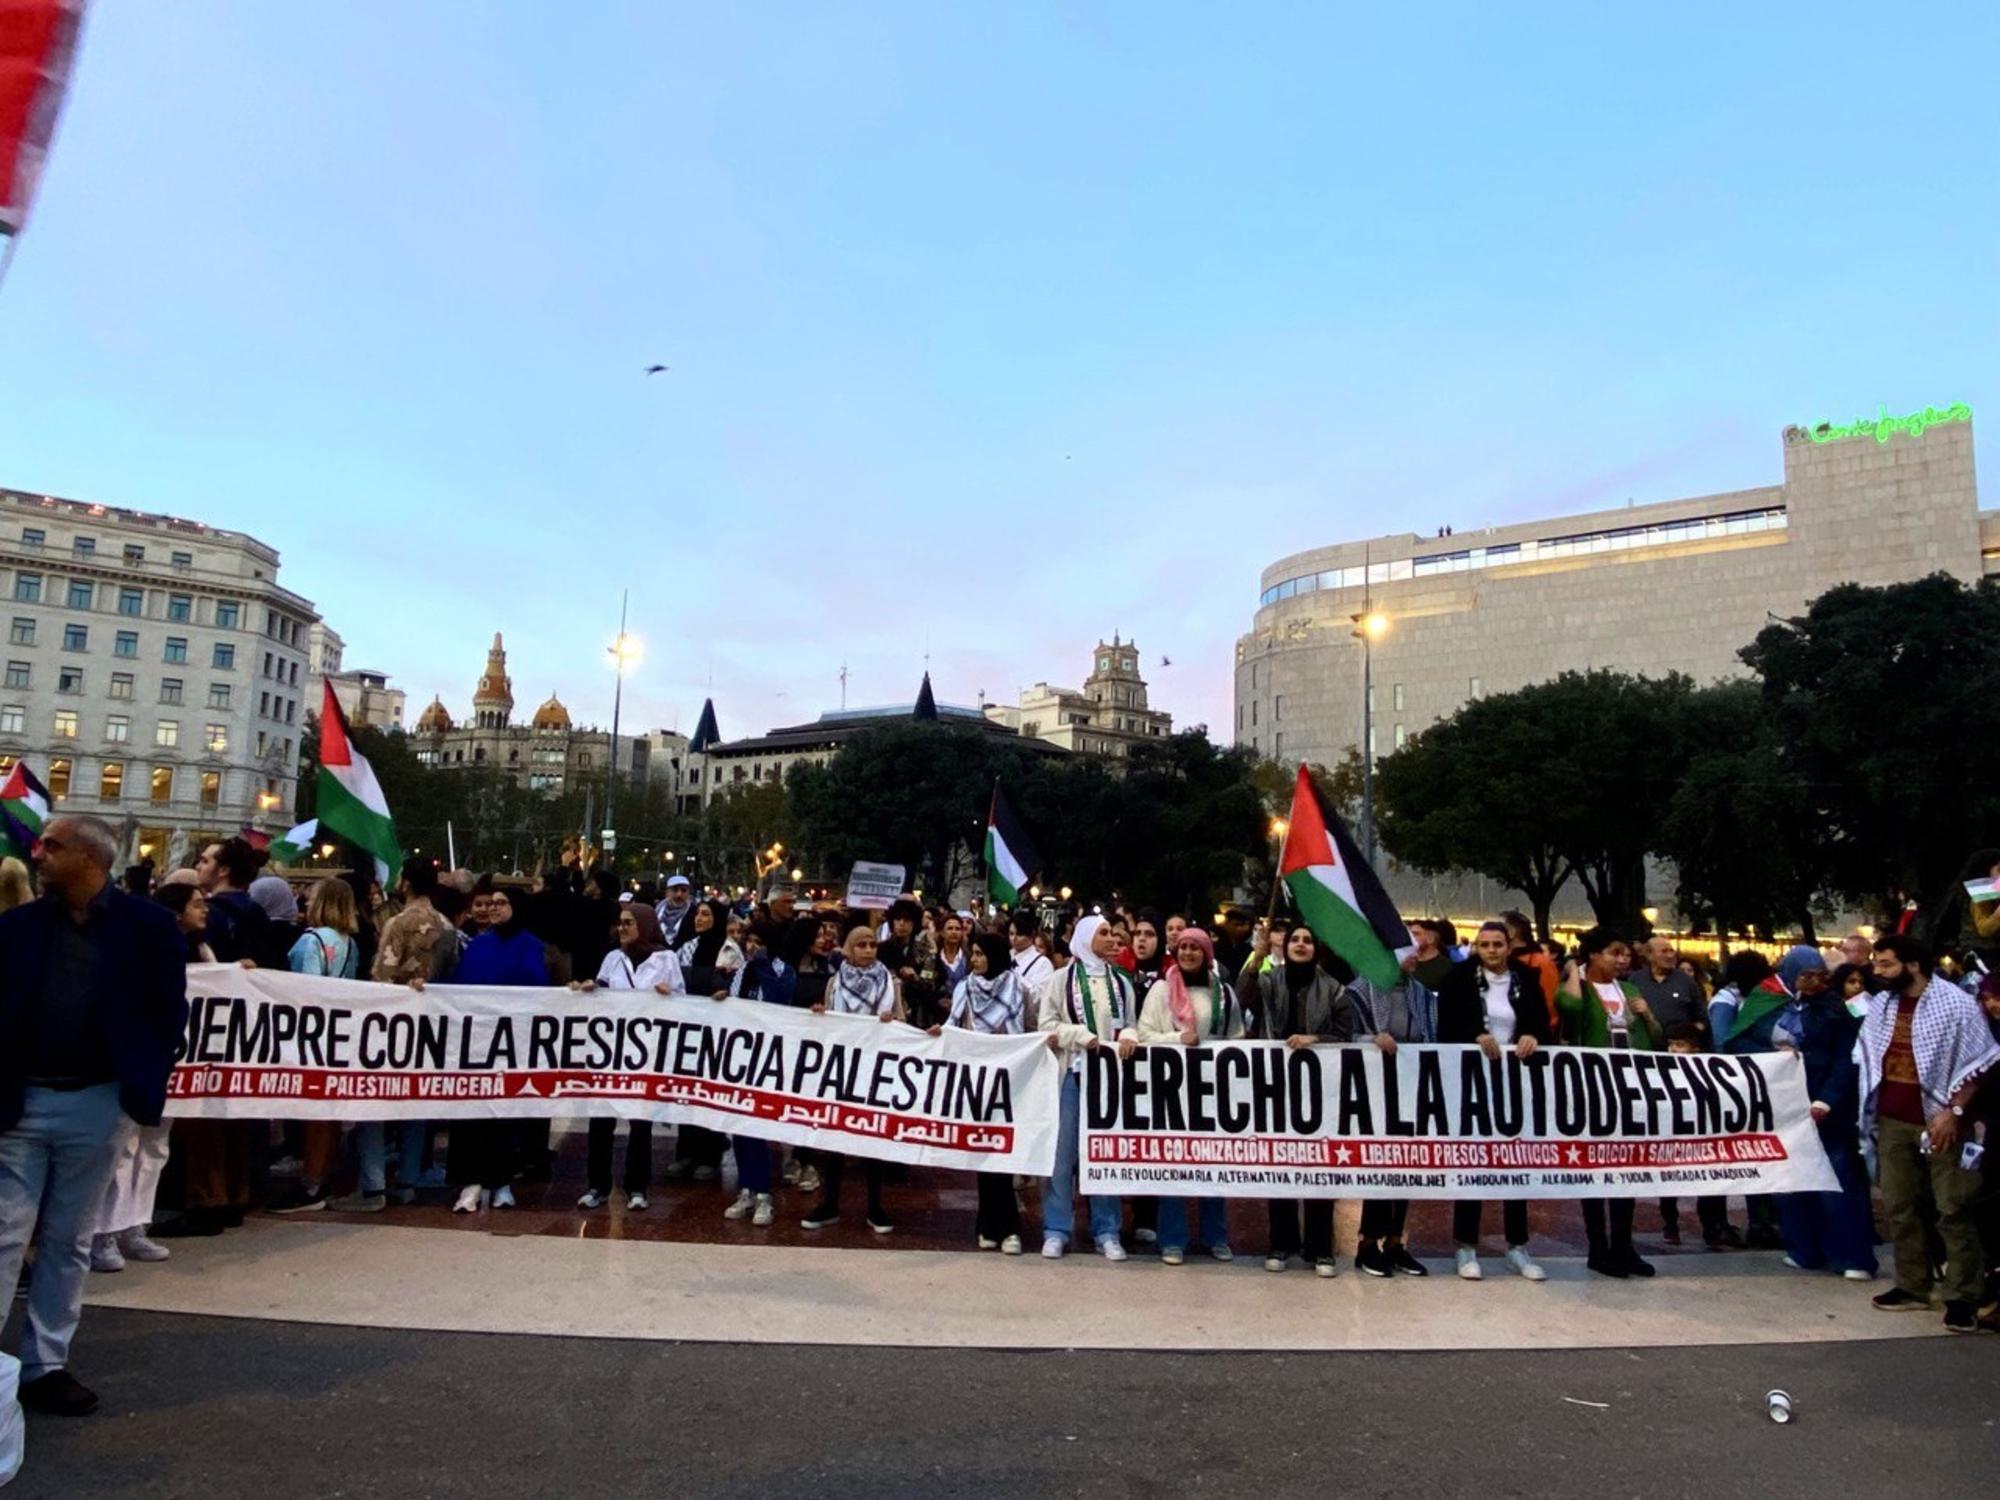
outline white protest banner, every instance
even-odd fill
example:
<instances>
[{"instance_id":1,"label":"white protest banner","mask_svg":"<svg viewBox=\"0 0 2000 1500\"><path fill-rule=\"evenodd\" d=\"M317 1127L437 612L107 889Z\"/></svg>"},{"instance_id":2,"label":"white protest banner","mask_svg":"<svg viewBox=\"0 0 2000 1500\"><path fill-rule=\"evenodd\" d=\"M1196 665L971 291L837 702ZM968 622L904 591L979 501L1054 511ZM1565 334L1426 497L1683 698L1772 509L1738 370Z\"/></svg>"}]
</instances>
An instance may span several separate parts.
<instances>
[{"instance_id":1,"label":"white protest banner","mask_svg":"<svg viewBox=\"0 0 2000 1500\"><path fill-rule=\"evenodd\" d=\"M169 1117L371 1120L613 1116L692 1124L837 1152L959 1169L1044 1175L1052 1171L1058 1129L1061 1064L1039 1035L998 1037L951 1029L935 1039L908 1025L753 1002L614 991L432 985L420 995L406 988L222 965L189 967L190 1017L167 1088Z\"/></svg>"},{"instance_id":2,"label":"white protest banner","mask_svg":"<svg viewBox=\"0 0 2000 1500\"><path fill-rule=\"evenodd\" d=\"M1403 1046L1390 1056L1368 1043L1289 1049L1277 1041L1144 1047L1122 1064L1108 1047L1089 1055L1079 1169L1085 1194L1429 1199L1647 1197L1838 1190L1812 1120L1801 1059L1790 1053L1735 1056L1549 1046L1523 1061L1508 1051L1490 1062L1473 1046Z\"/></svg>"},{"instance_id":3,"label":"white protest banner","mask_svg":"<svg viewBox=\"0 0 2000 1500\"><path fill-rule=\"evenodd\" d=\"M906 873L905 866L858 861L852 867L845 895L845 906L857 910L885 910L904 892Z\"/></svg>"}]
</instances>

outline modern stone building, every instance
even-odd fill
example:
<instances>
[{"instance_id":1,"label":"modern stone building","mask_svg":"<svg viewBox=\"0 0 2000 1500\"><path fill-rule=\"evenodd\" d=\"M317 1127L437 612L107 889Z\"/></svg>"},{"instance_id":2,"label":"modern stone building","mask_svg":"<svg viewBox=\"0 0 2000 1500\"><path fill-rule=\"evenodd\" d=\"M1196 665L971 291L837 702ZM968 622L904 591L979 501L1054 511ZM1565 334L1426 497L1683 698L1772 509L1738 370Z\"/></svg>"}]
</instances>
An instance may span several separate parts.
<instances>
[{"instance_id":1,"label":"modern stone building","mask_svg":"<svg viewBox=\"0 0 2000 1500\"><path fill-rule=\"evenodd\" d=\"M1266 568L1253 625L1236 643L1234 740L1280 762L1333 762L1362 740L1362 650L1355 619L1371 610L1384 617L1373 643L1375 751L1383 755L1473 698L1546 680L1568 669L1612 668L1654 675L1678 671L1704 683L1743 672L1737 654L1774 615L1796 614L1811 599L1843 581L1882 585L1944 571L1969 581L2000 570L2000 514L1981 514L1976 497L1971 412L1960 406L1844 427L1789 428L1782 434L1783 481L1778 485L1442 536L1399 533L1297 553Z\"/></svg>"},{"instance_id":2,"label":"modern stone building","mask_svg":"<svg viewBox=\"0 0 2000 1500\"><path fill-rule=\"evenodd\" d=\"M324 698L324 684L331 682L336 699L351 726L403 731L406 696L404 690L390 686L386 673L368 668L349 669L343 666L344 642L339 634L320 621L309 632L307 677L304 701L316 713Z\"/></svg>"},{"instance_id":3,"label":"modern stone building","mask_svg":"<svg viewBox=\"0 0 2000 1500\"><path fill-rule=\"evenodd\" d=\"M536 709L526 725L513 722L514 702L502 636L495 632L484 671L475 685L469 722L458 724L438 696L420 713L412 735L419 761L441 767L489 766L502 770L521 787L555 794L575 786L602 783L610 767L611 733L596 728L575 726L567 709L553 693ZM650 743L646 735L619 735L618 767L622 784L643 779L648 775Z\"/></svg>"},{"instance_id":4,"label":"modern stone building","mask_svg":"<svg viewBox=\"0 0 2000 1500\"><path fill-rule=\"evenodd\" d=\"M0 689L0 774L22 759L47 784L57 806L100 814L122 831L127 858L151 858L162 870L180 863L203 841L234 833L247 824L275 833L293 823L299 745L307 712L318 705L304 692L310 634L319 621L313 603L278 585L279 554L253 537L178 518L13 491L0 491L0 584L8 613L4 682Z\"/></svg>"},{"instance_id":5,"label":"modern stone building","mask_svg":"<svg viewBox=\"0 0 2000 1500\"><path fill-rule=\"evenodd\" d=\"M1094 666L1080 689L1051 686L1043 681L1021 694L1018 706L987 704L984 710L989 718L1028 737L1040 739L1075 753L1123 758L1134 744L1172 734L1171 715L1149 707L1147 684L1139 670L1139 651L1136 642L1122 641L1115 631L1112 643L1098 642L1093 658Z\"/></svg>"}]
</instances>

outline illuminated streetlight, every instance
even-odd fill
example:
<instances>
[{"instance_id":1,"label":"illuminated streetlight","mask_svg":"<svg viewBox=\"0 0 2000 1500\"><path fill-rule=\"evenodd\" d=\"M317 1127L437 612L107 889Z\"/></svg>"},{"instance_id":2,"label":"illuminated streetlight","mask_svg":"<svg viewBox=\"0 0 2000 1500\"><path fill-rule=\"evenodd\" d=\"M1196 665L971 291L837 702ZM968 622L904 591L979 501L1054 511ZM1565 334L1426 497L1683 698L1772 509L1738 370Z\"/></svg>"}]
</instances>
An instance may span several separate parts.
<instances>
[{"instance_id":1,"label":"illuminated streetlight","mask_svg":"<svg viewBox=\"0 0 2000 1500\"><path fill-rule=\"evenodd\" d=\"M1379 639L1389 629L1389 618L1379 611L1371 611L1357 618L1360 629L1369 639Z\"/></svg>"},{"instance_id":2,"label":"illuminated streetlight","mask_svg":"<svg viewBox=\"0 0 2000 1500\"><path fill-rule=\"evenodd\" d=\"M790 872L790 879L795 882L802 880L802 870L798 868L793 868Z\"/></svg>"},{"instance_id":3,"label":"illuminated streetlight","mask_svg":"<svg viewBox=\"0 0 2000 1500\"><path fill-rule=\"evenodd\" d=\"M1272 839L1281 840L1285 837L1288 830L1288 824L1285 818L1273 815L1269 822L1269 832Z\"/></svg>"}]
</instances>

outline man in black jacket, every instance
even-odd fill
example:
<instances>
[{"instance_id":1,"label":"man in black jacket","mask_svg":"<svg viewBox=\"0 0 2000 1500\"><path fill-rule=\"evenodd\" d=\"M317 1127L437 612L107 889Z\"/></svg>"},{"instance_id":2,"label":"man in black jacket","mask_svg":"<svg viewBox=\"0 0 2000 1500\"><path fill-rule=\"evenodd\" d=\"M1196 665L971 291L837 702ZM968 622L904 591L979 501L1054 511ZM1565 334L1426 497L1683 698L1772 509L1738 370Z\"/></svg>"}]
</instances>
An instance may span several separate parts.
<instances>
[{"instance_id":1,"label":"man in black jacket","mask_svg":"<svg viewBox=\"0 0 2000 1500\"><path fill-rule=\"evenodd\" d=\"M118 841L109 825L96 817L63 815L49 820L36 851L43 897L0 916L0 1202L0 1288L13 1289L29 1242L41 1237L20 1345L22 1406L68 1416L94 1411L98 1398L69 1374L66 1365L88 1267L91 1224L127 1123L159 1124L177 1041L186 1022L185 952L173 917L165 908L119 891L108 878Z\"/></svg>"}]
</instances>

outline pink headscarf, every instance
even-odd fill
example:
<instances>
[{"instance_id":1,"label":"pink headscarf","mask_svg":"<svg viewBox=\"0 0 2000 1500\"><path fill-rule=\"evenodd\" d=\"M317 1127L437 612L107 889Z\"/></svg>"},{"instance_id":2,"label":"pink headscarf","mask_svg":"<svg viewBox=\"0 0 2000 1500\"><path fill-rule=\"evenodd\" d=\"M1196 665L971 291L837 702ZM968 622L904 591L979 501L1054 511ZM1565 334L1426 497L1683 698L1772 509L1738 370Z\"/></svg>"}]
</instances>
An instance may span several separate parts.
<instances>
[{"instance_id":1,"label":"pink headscarf","mask_svg":"<svg viewBox=\"0 0 2000 1500\"><path fill-rule=\"evenodd\" d=\"M1193 1004L1177 955L1179 946L1192 941L1203 951L1206 966L1210 972L1211 984L1220 984L1215 972L1215 953L1211 937L1202 929L1190 925L1180 932L1175 942L1176 951L1165 966L1170 1012L1177 1028L1184 1031L1191 1028L1198 1028Z\"/></svg>"}]
</instances>

